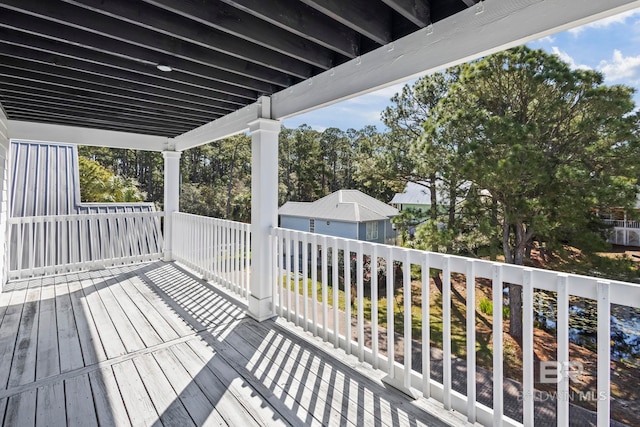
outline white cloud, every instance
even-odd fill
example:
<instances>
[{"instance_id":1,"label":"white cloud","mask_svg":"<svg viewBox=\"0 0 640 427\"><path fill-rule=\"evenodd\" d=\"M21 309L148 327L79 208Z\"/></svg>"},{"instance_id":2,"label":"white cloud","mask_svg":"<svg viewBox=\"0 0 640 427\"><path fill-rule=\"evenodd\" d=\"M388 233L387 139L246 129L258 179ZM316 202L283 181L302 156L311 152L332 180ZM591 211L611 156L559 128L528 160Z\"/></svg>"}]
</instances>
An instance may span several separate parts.
<instances>
[{"instance_id":1,"label":"white cloud","mask_svg":"<svg viewBox=\"0 0 640 427\"><path fill-rule=\"evenodd\" d=\"M628 19L636 16L640 16L640 9L636 9L630 11L624 12L620 14L616 15L578 27L569 30L570 33L577 36L582 32L587 29L593 28L598 29L606 28L612 25L617 24L621 24L625 23Z\"/></svg>"},{"instance_id":2,"label":"white cloud","mask_svg":"<svg viewBox=\"0 0 640 427\"><path fill-rule=\"evenodd\" d=\"M577 64L574 58L566 52L560 50L557 46L552 46L552 52L558 56L563 61L569 64L571 69L582 69L587 70L592 68L588 66L583 64Z\"/></svg>"},{"instance_id":3,"label":"white cloud","mask_svg":"<svg viewBox=\"0 0 640 427\"><path fill-rule=\"evenodd\" d=\"M623 80L627 81L640 80L640 55L636 56L623 56L622 51L615 49L611 60L602 60L598 66L598 69L603 72L608 80L612 81Z\"/></svg>"}]
</instances>

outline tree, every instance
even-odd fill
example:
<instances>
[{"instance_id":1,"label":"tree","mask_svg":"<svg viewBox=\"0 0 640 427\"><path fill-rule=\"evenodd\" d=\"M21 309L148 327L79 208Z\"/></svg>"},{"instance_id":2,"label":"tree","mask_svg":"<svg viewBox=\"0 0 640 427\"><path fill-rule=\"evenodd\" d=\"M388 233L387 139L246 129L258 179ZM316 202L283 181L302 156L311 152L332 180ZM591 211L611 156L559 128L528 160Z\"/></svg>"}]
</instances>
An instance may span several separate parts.
<instances>
[{"instance_id":1,"label":"tree","mask_svg":"<svg viewBox=\"0 0 640 427\"><path fill-rule=\"evenodd\" d=\"M452 134L462 135L466 141L461 152L464 162L462 170L465 178L487 193L497 209L497 218L501 229L502 247L506 263L523 265L527 251L536 242L554 249L567 242L577 242L577 236L599 239L598 233L589 233L588 224L593 221L595 209L607 206L630 207L635 200L638 178L629 165L637 158L638 115L633 113L632 87L603 85L603 76L596 71L572 70L556 56L524 47L519 47L464 65L460 80L454 83L438 107L442 111L437 126L439 132L431 131L429 136L442 138ZM522 335L521 287L509 285L510 334L519 340Z\"/></svg>"},{"instance_id":2,"label":"tree","mask_svg":"<svg viewBox=\"0 0 640 427\"><path fill-rule=\"evenodd\" d=\"M137 202L145 200L145 195L138 189L137 184L134 180L115 175L95 161L88 159L83 156L79 156L79 168L81 199L84 202Z\"/></svg>"}]
</instances>

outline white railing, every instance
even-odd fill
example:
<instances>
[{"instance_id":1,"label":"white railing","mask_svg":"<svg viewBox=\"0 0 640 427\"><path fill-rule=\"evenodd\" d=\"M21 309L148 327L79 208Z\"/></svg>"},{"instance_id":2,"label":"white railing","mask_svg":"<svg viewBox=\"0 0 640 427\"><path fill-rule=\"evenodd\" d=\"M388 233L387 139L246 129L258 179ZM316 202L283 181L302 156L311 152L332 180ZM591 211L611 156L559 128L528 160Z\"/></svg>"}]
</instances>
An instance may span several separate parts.
<instances>
[{"instance_id":1,"label":"white railing","mask_svg":"<svg viewBox=\"0 0 640 427\"><path fill-rule=\"evenodd\" d=\"M604 220L605 223L620 228L629 228L640 229L640 221L630 220Z\"/></svg>"},{"instance_id":2,"label":"white railing","mask_svg":"<svg viewBox=\"0 0 640 427\"><path fill-rule=\"evenodd\" d=\"M172 251L174 258L204 275L206 279L213 280L243 298L248 300L249 290L250 258L250 224L243 223L183 213L172 213L173 247Z\"/></svg>"},{"instance_id":3,"label":"white railing","mask_svg":"<svg viewBox=\"0 0 640 427\"><path fill-rule=\"evenodd\" d=\"M640 308L640 285L625 283L455 256L446 255L290 230L275 228L272 232L272 243L275 256L273 275L274 314L281 316L388 374L387 380L400 389L417 390L442 402L445 408L465 413L469 421L490 425L522 425L505 414L503 370L503 311L494 308L492 318L493 342L493 365L492 374L493 400L486 405L478 401L475 357L459 358L452 353L452 275L466 283L466 325L460 325L466 332L466 355L476 355L476 286L480 281L491 283L492 307L502 307L505 284L518 284L523 288L523 375L520 405L524 426L534 425L534 291L551 291L557 294L557 361L561 367L569 367L569 299L571 295L597 301L597 396L607 396L597 401L597 425L610 425L610 317L612 304ZM431 379L430 332L430 276L440 272L442 283L442 382ZM557 385L557 425L569 425L569 378L565 374ZM452 366L457 363L456 371L466 366L466 390L455 391L452 384ZM330 286L340 282L342 278L350 278L351 286ZM422 324L420 335L411 328L418 323ZM394 329L394 322L403 324L402 330ZM412 281L414 286L402 286ZM403 292L395 292L400 285Z\"/></svg>"},{"instance_id":4,"label":"white railing","mask_svg":"<svg viewBox=\"0 0 640 427\"><path fill-rule=\"evenodd\" d=\"M625 246L640 246L640 221L616 220L604 220L606 224L613 225L613 228L608 232L607 241L613 244Z\"/></svg>"},{"instance_id":5,"label":"white railing","mask_svg":"<svg viewBox=\"0 0 640 427\"><path fill-rule=\"evenodd\" d=\"M41 275L57 274L129 263L147 261L160 258L163 250L163 241L160 220L163 212L91 214L80 214L53 216L17 217L9 218L9 279L17 279Z\"/></svg>"}]
</instances>

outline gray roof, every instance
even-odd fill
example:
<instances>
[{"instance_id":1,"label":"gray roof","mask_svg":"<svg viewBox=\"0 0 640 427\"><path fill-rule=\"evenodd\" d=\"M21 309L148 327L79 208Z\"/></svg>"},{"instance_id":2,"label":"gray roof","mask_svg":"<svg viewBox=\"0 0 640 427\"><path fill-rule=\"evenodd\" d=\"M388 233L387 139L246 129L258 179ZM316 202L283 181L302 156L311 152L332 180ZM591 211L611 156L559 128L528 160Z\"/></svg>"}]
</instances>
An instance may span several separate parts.
<instances>
[{"instance_id":1,"label":"gray roof","mask_svg":"<svg viewBox=\"0 0 640 427\"><path fill-rule=\"evenodd\" d=\"M284 216L288 216L329 220L348 222L361 222L381 220L385 220L398 214L398 210L380 201L357 190L340 190L313 202L286 202L279 210L279 215Z\"/></svg>"},{"instance_id":2,"label":"gray roof","mask_svg":"<svg viewBox=\"0 0 640 427\"><path fill-rule=\"evenodd\" d=\"M78 214L89 213L144 212L156 211L153 203L81 203L80 195L79 171L77 145L71 144L66 144L25 141L12 141L11 145L10 186L11 184L10 217L19 217Z\"/></svg>"},{"instance_id":3,"label":"gray roof","mask_svg":"<svg viewBox=\"0 0 640 427\"><path fill-rule=\"evenodd\" d=\"M393 204L406 204L429 205L431 204L430 195L430 190L426 186L413 182L408 182L405 187L404 191L401 193L396 193L390 203Z\"/></svg>"}]
</instances>

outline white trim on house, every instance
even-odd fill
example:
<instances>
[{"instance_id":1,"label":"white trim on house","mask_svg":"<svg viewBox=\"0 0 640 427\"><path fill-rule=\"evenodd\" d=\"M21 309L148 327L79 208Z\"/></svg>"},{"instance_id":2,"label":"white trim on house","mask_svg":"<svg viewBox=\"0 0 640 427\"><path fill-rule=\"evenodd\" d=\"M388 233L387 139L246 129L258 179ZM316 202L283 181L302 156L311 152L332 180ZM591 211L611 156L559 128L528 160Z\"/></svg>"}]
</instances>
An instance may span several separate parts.
<instances>
[{"instance_id":1,"label":"white trim on house","mask_svg":"<svg viewBox=\"0 0 640 427\"><path fill-rule=\"evenodd\" d=\"M48 142L118 148L151 151L161 151L172 148L173 143L170 139L165 137L124 132L54 124L9 120L9 126L11 130L11 139L40 142Z\"/></svg>"}]
</instances>

